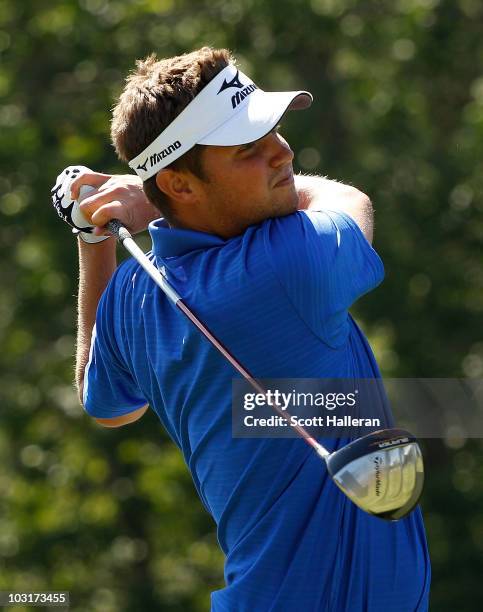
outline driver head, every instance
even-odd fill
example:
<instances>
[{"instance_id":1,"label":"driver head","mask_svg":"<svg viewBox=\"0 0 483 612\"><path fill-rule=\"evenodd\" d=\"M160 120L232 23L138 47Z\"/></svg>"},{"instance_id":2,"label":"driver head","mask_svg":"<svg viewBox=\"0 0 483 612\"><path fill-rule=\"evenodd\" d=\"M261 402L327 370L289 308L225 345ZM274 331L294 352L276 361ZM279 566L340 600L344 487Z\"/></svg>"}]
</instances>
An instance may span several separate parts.
<instances>
[{"instance_id":1,"label":"driver head","mask_svg":"<svg viewBox=\"0 0 483 612\"><path fill-rule=\"evenodd\" d=\"M409 514L418 502L423 488L424 474L422 455L417 439L407 431L400 429L386 429L371 433L353 442L330 455L326 460L329 473L338 487L362 510L386 520L397 520Z\"/></svg>"}]
</instances>

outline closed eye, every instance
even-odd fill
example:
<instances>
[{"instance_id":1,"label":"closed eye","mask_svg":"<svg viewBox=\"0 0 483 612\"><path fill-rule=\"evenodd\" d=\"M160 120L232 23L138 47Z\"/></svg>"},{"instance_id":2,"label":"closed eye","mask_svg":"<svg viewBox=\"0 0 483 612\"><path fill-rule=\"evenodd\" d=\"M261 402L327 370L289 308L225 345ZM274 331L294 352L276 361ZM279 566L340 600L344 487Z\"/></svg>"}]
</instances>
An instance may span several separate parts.
<instances>
[{"instance_id":1,"label":"closed eye","mask_svg":"<svg viewBox=\"0 0 483 612\"><path fill-rule=\"evenodd\" d=\"M253 141L240 146L240 150L243 151L249 150L255 146L257 141Z\"/></svg>"}]
</instances>

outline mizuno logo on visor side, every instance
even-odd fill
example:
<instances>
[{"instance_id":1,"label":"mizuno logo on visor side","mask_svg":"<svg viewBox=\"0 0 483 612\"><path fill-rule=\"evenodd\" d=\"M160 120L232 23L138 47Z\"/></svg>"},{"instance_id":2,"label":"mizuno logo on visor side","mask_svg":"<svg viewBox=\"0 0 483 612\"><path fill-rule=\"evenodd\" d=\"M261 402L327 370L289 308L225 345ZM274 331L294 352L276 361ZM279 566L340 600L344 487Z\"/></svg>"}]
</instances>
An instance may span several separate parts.
<instances>
[{"instance_id":1,"label":"mizuno logo on visor side","mask_svg":"<svg viewBox=\"0 0 483 612\"><path fill-rule=\"evenodd\" d=\"M142 171L147 172L147 163L149 159L150 158L146 158L145 162L143 164L139 164L137 167L137 169L144 170Z\"/></svg>"},{"instance_id":2,"label":"mizuno logo on visor side","mask_svg":"<svg viewBox=\"0 0 483 612\"><path fill-rule=\"evenodd\" d=\"M145 160L144 164L137 165L137 169L140 169L146 172L147 168L148 160L151 168L157 164L160 161L173 153L173 152L181 147L181 142L177 140L166 148L159 152L153 153L150 157Z\"/></svg>"}]
</instances>

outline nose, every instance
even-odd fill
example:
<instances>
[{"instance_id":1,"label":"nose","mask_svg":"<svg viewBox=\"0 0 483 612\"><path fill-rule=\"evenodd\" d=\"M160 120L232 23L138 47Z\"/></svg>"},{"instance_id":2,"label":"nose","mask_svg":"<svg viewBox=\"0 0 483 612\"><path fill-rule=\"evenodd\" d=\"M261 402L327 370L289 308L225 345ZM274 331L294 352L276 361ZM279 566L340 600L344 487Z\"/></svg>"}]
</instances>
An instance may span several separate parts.
<instances>
[{"instance_id":1,"label":"nose","mask_svg":"<svg viewBox=\"0 0 483 612\"><path fill-rule=\"evenodd\" d=\"M270 167L277 168L291 162L294 158L294 154L287 141L277 132L272 132L267 136L270 153Z\"/></svg>"}]
</instances>

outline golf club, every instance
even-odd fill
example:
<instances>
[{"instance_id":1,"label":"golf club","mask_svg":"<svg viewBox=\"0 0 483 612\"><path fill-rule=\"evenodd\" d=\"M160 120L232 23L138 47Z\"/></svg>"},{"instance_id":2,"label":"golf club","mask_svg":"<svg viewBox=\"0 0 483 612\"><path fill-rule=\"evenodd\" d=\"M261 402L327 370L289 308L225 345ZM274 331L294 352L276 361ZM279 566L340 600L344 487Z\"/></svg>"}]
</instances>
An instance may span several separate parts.
<instances>
[{"instance_id":1,"label":"golf club","mask_svg":"<svg viewBox=\"0 0 483 612\"><path fill-rule=\"evenodd\" d=\"M406 516L414 509L421 495L424 481L424 472L422 454L417 439L407 431L393 428L376 431L362 437L331 454L301 426L290 422L290 415L267 397L269 405L289 423L296 431L317 453L326 463L329 475L342 492L355 504L364 511L379 518L392 521L398 520ZM254 388L258 392L266 395L266 391L188 307L163 275L138 246L127 229L117 220L111 220L106 227L130 253L173 303L198 329L210 342Z\"/></svg>"}]
</instances>

